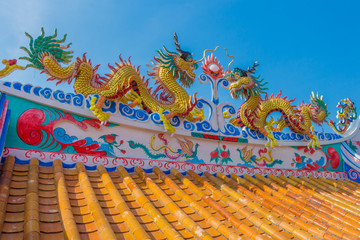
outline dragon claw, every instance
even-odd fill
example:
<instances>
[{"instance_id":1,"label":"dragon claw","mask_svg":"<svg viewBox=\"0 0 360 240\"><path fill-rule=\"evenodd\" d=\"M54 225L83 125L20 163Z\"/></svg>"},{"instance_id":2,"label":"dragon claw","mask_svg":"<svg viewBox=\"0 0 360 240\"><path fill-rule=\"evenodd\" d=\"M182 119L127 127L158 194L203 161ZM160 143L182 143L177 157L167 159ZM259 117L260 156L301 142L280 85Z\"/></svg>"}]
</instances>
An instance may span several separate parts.
<instances>
[{"instance_id":1,"label":"dragon claw","mask_svg":"<svg viewBox=\"0 0 360 240\"><path fill-rule=\"evenodd\" d=\"M266 148L267 147L269 147L274 148L274 147L279 145L277 140L276 140L274 136L271 132L271 126L265 126L265 128L264 129L260 129L260 132L264 134L267 138Z\"/></svg>"},{"instance_id":2,"label":"dragon claw","mask_svg":"<svg viewBox=\"0 0 360 240\"><path fill-rule=\"evenodd\" d=\"M273 134L269 133L267 137L268 140L266 144L266 147L275 148L273 147L278 146L278 141L274 138Z\"/></svg>"},{"instance_id":3,"label":"dragon claw","mask_svg":"<svg viewBox=\"0 0 360 240\"><path fill-rule=\"evenodd\" d=\"M318 139L316 135L314 130L314 126L311 127L311 133L310 130L307 134L310 138L311 139L309 143L308 142L308 147L312 148L313 149L318 149L320 148L320 144Z\"/></svg>"},{"instance_id":4,"label":"dragon claw","mask_svg":"<svg viewBox=\"0 0 360 240\"><path fill-rule=\"evenodd\" d=\"M107 120L110 116L110 114L108 113L104 113L101 108L97 108L96 106L96 102L97 98L95 97L93 97L90 102L91 102L91 104L90 108L89 108L98 119L99 120L102 122L105 122L105 126Z\"/></svg>"},{"instance_id":5,"label":"dragon claw","mask_svg":"<svg viewBox=\"0 0 360 240\"><path fill-rule=\"evenodd\" d=\"M308 144L308 147L314 149L318 149L320 148L320 144L319 141L316 136L314 135L316 137L311 138L311 140Z\"/></svg>"},{"instance_id":6,"label":"dragon claw","mask_svg":"<svg viewBox=\"0 0 360 240\"><path fill-rule=\"evenodd\" d=\"M160 118L163 123L165 130L168 130L172 135L175 131L175 128L171 125L170 121L167 119L165 115L163 115L163 111L164 111L161 107L158 111L158 112L160 116Z\"/></svg>"}]
</instances>

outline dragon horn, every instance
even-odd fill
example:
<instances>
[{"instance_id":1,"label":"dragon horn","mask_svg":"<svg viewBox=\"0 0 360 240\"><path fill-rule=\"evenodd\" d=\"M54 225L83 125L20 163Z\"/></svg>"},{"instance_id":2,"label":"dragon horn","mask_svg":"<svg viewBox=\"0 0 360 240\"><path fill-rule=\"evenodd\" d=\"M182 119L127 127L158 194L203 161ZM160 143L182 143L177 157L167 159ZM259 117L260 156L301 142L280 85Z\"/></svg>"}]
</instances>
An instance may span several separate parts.
<instances>
[{"instance_id":1,"label":"dragon horn","mask_svg":"<svg viewBox=\"0 0 360 240\"><path fill-rule=\"evenodd\" d=\"M178 42L178 37L175 31L174 36L174 42L176 47L176 51L179 51L177 52L181 53L184 51L182 51Z\"/></svg>"},{"instance_id":2,"label":"dragon horn","mask_svg":"<svg viewBox=\"0 0 360 240\"><path fill-rule=\"evenodd\" d=\"M250 73L254 73L256 71L256 67L260 66L259 65L257 61L256 60L251 68L249 66L247 72Z\"/></svg>"},{"instance_id":3,"label":"dragon horn","mask_svg":"<svg viewBox=\"0 0 360 240\"><path fill-rule=\"evenodd\" d=\"M212 50L208 49L204 50L203 54L203 58L197 61L194 62L197 63L198 63L204 60L205 59L205 55L207 51L215 52L219 47L218 45L214 50Z\"/></svg>"},{"instance_id":4,"label":"dragon horn","mask_svg":"<svg viewBox=\"0 0 360 240\"><path fill-rule=\"evenodd\" d=\"M228 68L229 66L229 71L231 71L231 68L230 67L233 62L234 62L235 58L232 56L228 54L228 50L225 48L227 56L232 58L233 60L229 63Z\"/></svg>"}]
</instances>

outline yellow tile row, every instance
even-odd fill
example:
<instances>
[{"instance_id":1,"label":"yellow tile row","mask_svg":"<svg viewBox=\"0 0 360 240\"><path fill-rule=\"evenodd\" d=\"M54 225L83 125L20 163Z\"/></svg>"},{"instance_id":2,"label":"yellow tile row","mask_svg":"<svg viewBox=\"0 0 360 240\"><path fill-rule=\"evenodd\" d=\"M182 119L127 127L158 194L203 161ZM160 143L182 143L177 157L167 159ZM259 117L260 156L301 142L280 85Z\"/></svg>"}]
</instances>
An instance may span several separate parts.
<instances>
[{"instance_id":1,"label":"yellow tile row","mask_svg":"<svg viewBox=\"0 0 360 240\"><path fill-rule=\"evenodd\" d=\"M16 164L14 157L8 157L1 168L0 183L0 239L38 239L46 237L57 239L189 239L333 239L357 239L360 234L360 185L349 180L286 177L270 175L266 177L260 175L252 176L247 175L240 177L232 174L230 179L219 172L215 176L206 172L201 176L190 170L185 176L173 168L170 174L166 174L158 168L154 168L151 174L145 173L140 167L136 167L134 173L128 173L123 167L119 166L116 173L110 173L102 166L98 166L96 171L87 171L83 163L78 163L74 169L64 169L60 160L55 160L52 167L40 167L38 159L32 159L26 167Z\"/></svg>"}]
</instances>

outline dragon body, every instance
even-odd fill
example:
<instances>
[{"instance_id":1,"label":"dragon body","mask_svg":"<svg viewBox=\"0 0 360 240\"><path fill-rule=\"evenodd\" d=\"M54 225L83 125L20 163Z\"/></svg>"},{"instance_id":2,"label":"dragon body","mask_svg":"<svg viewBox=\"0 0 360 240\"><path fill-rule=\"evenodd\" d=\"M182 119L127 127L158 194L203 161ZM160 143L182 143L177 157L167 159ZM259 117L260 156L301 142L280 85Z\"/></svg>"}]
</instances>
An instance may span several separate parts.
<instances>
[{"instance_id":1,"label":"dragon body","mask_svg":"<svg viewBox=\"0 0 360 240\"><path fill-rule=\"evenodd\" d=\"M267 137L268 141L265 146L273 147L279 144L273 135L272 131L282 131L286 126L295 133L306 134L310 139L308 146L314 148L321 147L314 131L313 123L320 125L324 122L329 114L327 110L327 106L324 102L322 96L320 97L312 92L310 104L300 104L296 107L291 104L295 99L289 100L285 97L281 97L281 91L275 98L272 94L271 98L266 94L264 98L260 95L265 93L266 88L264 87L266 83L253 75L258 65L256 61L253 66L247 70L243 70L238 68L230 69L231 62L229 65L229 71L225 72L224 76L230 83L228 88L233 98L237 100L239 96L245 101L238 110L236 119L229 120L233 124L242 127L246 126L250 129L259 131ZM277 112L281 113L281 117L275 121L272 117L268 120L270 113Z\"/></svg>"},{"instance_id":2,"label":"dragon body","mask_svg":"<svg viewBox=\"0 0 360 240\"><path fill-rule=\"evenodd\" d=\"M195 73L193 72L197 67L197 63L201 61L195 61L190 53L181 49L176 34L174 36L175 44L177 52L171 52L166 49L157 51L159 56L154 58L155 62L148 73L149 76L155 79L155 86L149 88L149 78L145 82L145 77L141 76L138 68L132 65L129 57L128 61L124 61L120 55L120 63L115 63L115 67L109 65L111 72L102 77L97 72L99 65L93 66L90 60L84 54L82 58L77 58L75 62L70 63L72 58L72 51L66 51L71 45L60 45L66 41L66 35L60 40L56 40L57 34L56 30L53 36L45 36L43 28L42 33L39 37L34 40L32 36L27 33L26 34L30 39L29 49L21 47L29 56L19 58L30 62L25 68L15 64L9 66L12 70L19 69L24 69L31 67L38 69L49 76L49 80L56 80L58 84L64 82L71 83L74 79L74 88L75 92L86 96L95 94L99 95L99 99L92 97L90 108L96 117L101 121L105 121L110 117L110 113L105 113L101 110L105 100L112 101L120 101L132 107L138 106L146 111L150 114L155 112L159 113L165 128L171 132L175 130L170 124L169 119L175 116L180 116L192 122L203 120L204 116L202 110L196 108L197 99L196 95L190 96L182 86L190 87L195 79ZM12 72L4 69L3 73L0 72L0 78ZM66 67L60 64L68 64ZM163 114L166 110L167 114Z\"/></svg>"}]
</instances>

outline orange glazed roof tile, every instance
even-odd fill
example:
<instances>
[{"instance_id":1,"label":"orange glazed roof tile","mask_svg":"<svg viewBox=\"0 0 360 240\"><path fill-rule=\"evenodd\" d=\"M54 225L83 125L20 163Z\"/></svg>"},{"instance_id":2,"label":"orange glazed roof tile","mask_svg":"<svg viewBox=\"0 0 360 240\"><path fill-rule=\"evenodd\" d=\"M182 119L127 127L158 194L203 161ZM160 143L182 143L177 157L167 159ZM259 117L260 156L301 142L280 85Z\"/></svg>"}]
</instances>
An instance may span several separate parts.
<instances>
[{"instance_id":1,"label":"orange glazed roof tile","mask_svg":"<svg viewBox=\"0 0 360 240\"><path fill-rule=\"evenodd\" d=\"M60 160L56 160L52 167L41 167L37 159L32 159L29 164L15 164L14 157L8 157L0 168L0 239L141 239L281 239L360 239L360 185L349 180L343 180L287 177L270 175L266 177L258 175L240 177L232 174L230 178L219 173L215 176L205 172L202 177L190 170L185 176L173 168L169 174L164 173L158 168L154 168L152 173L146 173L138 166L132 174L120 165L115 172L109 172L102 166L98 166L96 171L87 171L82 163L78 163L74 169L63 168Z\"/></svg>"}]
</instances>

